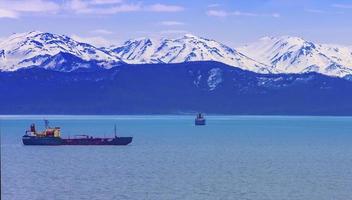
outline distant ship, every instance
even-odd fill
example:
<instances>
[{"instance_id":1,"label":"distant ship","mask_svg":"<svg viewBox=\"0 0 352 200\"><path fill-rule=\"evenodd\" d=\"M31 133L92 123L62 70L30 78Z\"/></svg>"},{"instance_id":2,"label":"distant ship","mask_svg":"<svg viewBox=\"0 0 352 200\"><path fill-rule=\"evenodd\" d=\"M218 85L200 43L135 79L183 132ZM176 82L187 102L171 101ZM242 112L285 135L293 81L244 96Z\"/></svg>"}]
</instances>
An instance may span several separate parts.
<instances>
[{"instance_id":1,"label":"distant ship","mask_svg":"<svg viewBox=\"0 0 352 200\"><path fill-rule=\"evenodd\" d=\"M91 136L85 135L77 135L73 138L61 138L61 127L55 127L53 128L48 126L48 122L46 119L45 123L46 129L41 132L37 132L34 124L30 125L30 130L27 130L25 134L22 138L23 145L127 145L131 143L133 138L131 137L116 137L116 125L115 128L115 136L112 138L96 138Z\"/></svg>"},{"instance_id":2,"label":"distant ship","mask_svg":"<svg viewBox=\"0 0 352 200\"><path fill-rule=\"evenodd\" d=\"M206 123L206 121L202 113L198 113L195 120L195 125L205 125Z\"/></svg>"}]
</instances>

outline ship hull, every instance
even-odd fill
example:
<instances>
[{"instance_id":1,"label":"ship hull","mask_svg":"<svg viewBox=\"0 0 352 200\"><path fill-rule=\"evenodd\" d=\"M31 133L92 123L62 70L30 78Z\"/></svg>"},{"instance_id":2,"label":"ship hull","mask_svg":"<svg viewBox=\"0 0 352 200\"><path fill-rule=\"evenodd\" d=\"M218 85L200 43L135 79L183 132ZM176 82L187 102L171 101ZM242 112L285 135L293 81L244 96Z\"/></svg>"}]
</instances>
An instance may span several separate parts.
<instances>
[{"instance_id":1,"label":"ship hull","mask_svg":"<svg viewBox=\"0 0 352 200\"><path fill-rule=\"evenodd\" d=\"M46 145L50 146L55 145L127 145L131 143L133 138L131 137L126 137L106 138L83 138L67 139L63 139L59 137L42 137L28 136L24 135L22 139L24 145Z\"/></svg>"},{"instance_id":2,"label":"ship hull","mask_svg":"<svg viewBox=\"0 0 352 200\"><path fill-rule=\"evenodd\" d=\"M27 136L23 136L22 139L24 145L62 145L62 139L57 137L43 137Z\"/></svg>"},{"instance_id":3,"label":"ship hull","mask_svg":"<svg viewBox=\"0 0 352 200\"><path fill-rule=\"evenodd\" d=\"M195 121L195 125L199 126L200 125L206 125L205 119L196 119Z\"/></svg>"},{"instance_id":4,"label":"ship hull","mask_svg":"<svg viewBox=\"0 0 352 200\"><path fill-rule=\"evenodd\" d=\"M63 140L63 144L61 145L127 145L132 142L132 137L119 137L115 138L108 139L104 138L91 138L85 139L87 138L79 139L61 139Z\"/></svg>"}]
</instances>

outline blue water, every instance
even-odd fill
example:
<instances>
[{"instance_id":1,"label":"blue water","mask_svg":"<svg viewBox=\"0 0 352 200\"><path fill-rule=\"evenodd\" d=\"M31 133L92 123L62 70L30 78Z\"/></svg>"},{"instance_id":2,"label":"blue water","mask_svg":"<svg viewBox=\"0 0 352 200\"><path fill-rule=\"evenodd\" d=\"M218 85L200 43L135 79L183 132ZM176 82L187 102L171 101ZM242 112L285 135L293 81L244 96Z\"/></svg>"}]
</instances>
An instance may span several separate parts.
<instances>
[{"instance_id":1,"label":"blue water","mask_svg":"<svg viewBox=\"0 0 352 200\"><path fill-rule=\"evenodd\" d=\"M346 200L352 198L352 117L308 117L232 116L207 116L208 126L193 126L193 116L14 116L0 116L1 136L1 199L8 200L48 199L67 200L93 199L201 199L296 200ZM63 136L87 133L96 136L112 136L115 122L118 127L119 134L123 136L134 136L133 144L126 146L22 146L21 137L30 124L35 122L39 129L43 128L42 118L49 119L52 126L61 126Z\"/></svg>"}]
</instances>

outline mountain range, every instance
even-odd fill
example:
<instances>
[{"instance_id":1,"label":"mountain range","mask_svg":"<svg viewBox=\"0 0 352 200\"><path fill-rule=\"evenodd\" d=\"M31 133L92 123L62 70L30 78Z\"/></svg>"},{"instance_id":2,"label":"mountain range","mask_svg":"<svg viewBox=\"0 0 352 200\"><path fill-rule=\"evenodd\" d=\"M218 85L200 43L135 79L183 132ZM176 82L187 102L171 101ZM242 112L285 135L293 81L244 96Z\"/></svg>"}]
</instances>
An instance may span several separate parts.
<instances>
[{"instance_id":1,"label":"mountain range","mask_svg":"<svg viewBox=\"0 0 352 200\"><path fill-rule=\"evenodd\" d=\"M210 114L303 115L352 115L352 82L342 78L326 76L315 72L300 74L260 74L216 62L200 61L171 64L140 64L136 65L124 64L108 69L102 68L95 70L83 68L70 72L66 72L36 68L26 68L12 72L0 72L0 114L179 114L203 112Z\"/></svg>"},{"instance_id":2,"label":"mountain range","mask_svg":"<svg viewBox=\"0 0 352 200\"><path fill-rule=\"evenodd\" d=\"M35 31L26 33L14 34L0 43L0 114L175 114L204 112L208 114L304 115L352 115L352 78L351 47L316 44L297 37L265 37L252 44L236 48L232 48L216 41L188 34L175 39L166 38L160 39L141 38L126 41L122 45L113 47L96 47L90 44L79 42L67 36Z\"/></svg>"},{"instance_id":3,"label":"mountain range","mask_svg":"<svg viewBox=\"0 0 352 200\"><path fill-rule=\"evenodd\" d=\"M214 40L203 38L188 34L178 38L167 38L159 39L143 38L128 40L119 46L111 47L96 47L90 44L79 42L67 36L35 31L30 32L14 34L0 42L0 71L15 71L19 69L37 67L64 72L70 72L80 68L98 69L102 68L107 69L120 65L127 64L162 64L179 63L201 61L215 61L246 70L264 74L297 73L301 73L316 72L330 76L345 77L349 77L352 73L352 48L348 46L316 44L298 37L291 37L287 36L277 37L265 37L254 43L236 48L232 48Z\"/></svg>"}]
</instances>

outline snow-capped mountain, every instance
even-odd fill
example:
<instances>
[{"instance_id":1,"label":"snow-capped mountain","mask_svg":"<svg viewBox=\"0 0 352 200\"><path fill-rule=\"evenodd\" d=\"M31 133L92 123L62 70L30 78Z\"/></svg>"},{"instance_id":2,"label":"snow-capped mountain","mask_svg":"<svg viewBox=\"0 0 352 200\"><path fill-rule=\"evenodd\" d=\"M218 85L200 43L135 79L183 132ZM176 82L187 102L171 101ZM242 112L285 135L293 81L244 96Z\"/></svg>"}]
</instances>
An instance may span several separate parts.
<instances>
[{"instance_id":1,"label":"snow-capped mountain","mask_svg":"<svg viewBox=\"0 0 352 200\"><path fill-rule=\"evenodd\" d=\"M80 61L84 62L88 61L93 62L102 67L107 68L120 62L120 59L89 44L78 42L67 36L36 31L26 33L14 34L7 39L0 42L0 70L5 71L14 71L21 68L35 66L39 66L44 68L57 69L57 68L61 71L71 71L81 67L91 67L86 63L81 64ZM68 61L75 61L73 64ZM61 65L65 62L65 66Z\"/></svg>"},{"instance_id":2,"label":"snow-capped mountain","mask_svg":"<svg viewBox=\"0 0 352 200\"><path fill-rule=\"evenodd\" d=\"M342 77L352 73L352 52L350 48L341 46L316 44L312 42L310 42L298 37L282 36L284 37L265 37L256 42L237 49L244 54L249 55L254 59L267 65L271 66L275 69L274 72L287 73L293 73L316 72L332 76L338 76Z\"/></svg>"},{"instance_id":3,"label":"snow-capped mountain","mask_svg":"<svg viewBox=\"0 0 352 200\"><path fill-rule=\"evenodd\" d=\"M131 64L154 63L178 63L194 61L216 61L256 72L261 73L269 73L273 72L271 67L256 61L232 48L213 40L198 37L190 34L187 34L182 37L174 39L165 39L155 40L148 38L143 38L126 41L122 46L111 49L114 53L124 61Z\"/></svg>"},{"instance_id":4,"label":"snow-capped mountain","mask_svg":"<svg viewBox=\"0 0 352 200\"><path fill-rule=\"evenodd\" d=\"M79 68L110 68L124 63L133 64L167 63L179 63L195 61L215 61L243 69L259 73L295 73L316 72L331 76L336 76L343 77L352 76L352 47L336 45L317 44L298 37L291 37L287 36L277 37L265 37L254 43L234 49L216 41L188 34L175 39L171 38L156 39L146 38L135 39L126 41L123 45L106 48L98 48L90 44L78 42L68 36L36 31L31 32L14 34L8 38L0 41L0 71L15 71L18 69L37 66L42 68L68 72L73 71Z\"/></svg>"}]
</instances>

